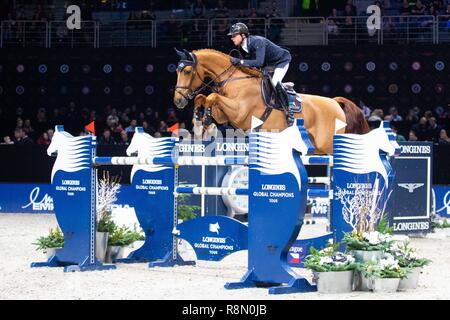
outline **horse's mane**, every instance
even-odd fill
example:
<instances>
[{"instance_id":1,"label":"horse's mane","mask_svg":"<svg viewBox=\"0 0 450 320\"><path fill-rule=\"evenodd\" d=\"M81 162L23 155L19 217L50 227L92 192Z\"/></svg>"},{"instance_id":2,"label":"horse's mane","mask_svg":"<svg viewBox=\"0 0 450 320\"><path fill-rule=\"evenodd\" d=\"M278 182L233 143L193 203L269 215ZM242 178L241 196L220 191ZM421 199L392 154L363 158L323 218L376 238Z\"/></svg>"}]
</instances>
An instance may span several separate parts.
<instances>
[{"instance_id":1,"label":"horse's mane","mask_svg":"<svg viewBox=\"0 0 450 320\"><path fill-rule=\"evenodd\" d=\"M250 67L243 66L239 66L238 69L245 73L254 77L261 78L263 77L263 72L258 69ZM217 50L208 48L204 48L202 49L194 50L193 53L204 53L202 52L208 53L212 53L216 54L220 56L228 61L230 60L231 56L227 54Z\"/></svg>"}]
</instances>

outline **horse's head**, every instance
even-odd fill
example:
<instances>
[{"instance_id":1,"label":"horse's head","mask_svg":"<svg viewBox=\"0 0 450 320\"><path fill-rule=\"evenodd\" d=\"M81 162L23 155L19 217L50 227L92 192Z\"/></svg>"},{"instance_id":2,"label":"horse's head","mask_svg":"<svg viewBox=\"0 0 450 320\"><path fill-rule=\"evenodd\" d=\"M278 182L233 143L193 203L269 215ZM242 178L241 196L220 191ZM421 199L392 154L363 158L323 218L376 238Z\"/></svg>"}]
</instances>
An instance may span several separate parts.
<instances>
[{"instance_id":1,"label":"horse's head","mask_svg":"<svg viewBox=\"0 0 450 320\"><path fill-rule=\"evenodd\" d=\"M377 132L376 136L376 140L379 148L380 149L385 152L390 156L397 155L400 153L400 147L398 144L390 126L389 122L385 121L380 123L380 127L372 131Z\"/></svg>"},{"instance_id":2,"label":"horse's head","mask_svg":"<svg viewBox=\"0 0 450 320\"><path fill-rule=\"evenodd\" d=\"M52 138L51 142L47 149L47 154L50 156L55 156L57 153L60 147L63 145L62 140L63 136L70 135L64 131L64 126L60 125L56 125L55 128L54 134Z\"/></svg>"},{"instance_id":3,"label":"horse's head","mask_svg":"<svg viewBox=\"0 0 450 320\"><path fill-rule=\"evenodd\" d=\"M299 152L303 155L308 155L314 153L314 147L311 142L309 138L308 134L304 126L304 120L299 118L298 118L293 126L290 126L281 133L286 136L282 138L288 143L292 144L292 148Z\"/></svg>"},{"instance_id":4,"label":"horse's head","mask_svg":"<svg viewBox=\"0 0 450 320\"><path fill-rule=\"evenodd\" d=\"M145 134L143 127L135 127L135 132L129 146L128 147L126 151L127 155L131 156L139 152L145 144L142 143Z\"/></svg>"},{"instance_id":5,"label":"horse's head","mask_svg":"<svg viewBox=\"0 0 450 320\"><path fill-rule=\"evenodd\" d=\"M194 92L202 83L198 68L198 62L197 58L194 53L192 53L186 50L182 51L175 49L180 59L178 63L176 71L177 73L177 83L175 89L173 101L177 108L183 109L194 96Z\"/></svg>"}]
</instances>

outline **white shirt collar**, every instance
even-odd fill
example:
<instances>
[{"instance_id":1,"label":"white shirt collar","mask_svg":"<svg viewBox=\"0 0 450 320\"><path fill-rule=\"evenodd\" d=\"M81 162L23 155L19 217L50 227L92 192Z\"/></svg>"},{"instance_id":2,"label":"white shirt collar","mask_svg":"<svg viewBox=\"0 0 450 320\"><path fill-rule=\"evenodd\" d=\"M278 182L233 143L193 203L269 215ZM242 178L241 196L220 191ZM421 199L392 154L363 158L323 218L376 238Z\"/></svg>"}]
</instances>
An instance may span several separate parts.
<instances>
[{"instance_id":1,"label":"white shirt collar","mask_svg":"<svg viewBox=\"0 0 450 320\"><path fill-rule=\"evenodd\" d=\"M243 41L241 45L241 46L248 54L248 50L247 43L248 38L244 38L246 39L243 39Z\"/></svg>"}]
</instances>

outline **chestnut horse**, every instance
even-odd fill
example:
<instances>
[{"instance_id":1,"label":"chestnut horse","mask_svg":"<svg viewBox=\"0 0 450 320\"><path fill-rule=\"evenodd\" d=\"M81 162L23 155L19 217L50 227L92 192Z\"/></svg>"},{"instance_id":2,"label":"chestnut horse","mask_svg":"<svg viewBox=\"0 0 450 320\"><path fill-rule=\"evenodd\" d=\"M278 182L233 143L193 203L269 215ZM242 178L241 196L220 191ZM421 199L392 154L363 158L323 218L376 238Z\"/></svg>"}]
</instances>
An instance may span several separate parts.
<instances>
[{"instance_id":1,"label":"chestnut horse","mask_svg":"<svg viewBox=\"0 0 450 320\"><path fill-rule=\"evenodd\" d=\"M253 116L264 121L258 129L265 130L284 130L288 125L285 112L277 109L267 110L262 94L261 84L263 77L261 71L250 68L233 66L230 62L230 56L221 52L211 49L201 49L201 50L177 52L181 59L177 68L177 82L174 94L174 104L181 109L187 105L189 100L195 97L194 104L195 108L204 107L205 112L209 112L217 123L221 124L229 122L236 128L244 130L251 129ZM348 99L342 97L330 98L305 94L299 94L302 102L302 111L293 115L299 118L304 118L304 125L316 150L315 154L332 154L333 134L338 133L352 133L363 134L369 132L369 127L360 108ZM213 88L214 92L207 96L197 93L207 86ZM205 79L211 79L208 83Z\"/></svg>"}]
</instances>

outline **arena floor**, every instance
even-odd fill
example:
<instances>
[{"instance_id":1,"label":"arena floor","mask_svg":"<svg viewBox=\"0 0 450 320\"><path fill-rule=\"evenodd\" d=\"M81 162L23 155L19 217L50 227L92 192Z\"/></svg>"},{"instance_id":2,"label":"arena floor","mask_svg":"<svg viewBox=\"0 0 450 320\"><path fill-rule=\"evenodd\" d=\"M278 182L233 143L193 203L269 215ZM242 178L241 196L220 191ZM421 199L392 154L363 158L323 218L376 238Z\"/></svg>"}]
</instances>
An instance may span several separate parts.
<instances>
[{"instance_id":1,"label":"arena floor","mask_svg":"<svg viewBox=\"0 0 450 320\"><path fill-rule=\"evenodd\" d=\"M346 299L450 299L450 232L441 230L433 237L442 239L418 238L412 239L412 243L420 255L432 259L433 263L425 268L417 289L393 294L376 294L369 292L354 292L350 294L325 295L316 293L269 296L266 289L225 290L223 286L226 282L239 280L246 270L246 252L240 252L228 257L221 262L198 262L196 266L184 267L148 269L146 264L137 264L131 265L119 264L117 270L96 272L74 273L64 273L60 268L46 268L30 269L30 263L34 261L43 261L46 257L40 252L36 251L32 244L38 237L47 233L49 228L56 226L54 215L6 214L0 214L0 246L4 255L0 260L0 299L176 299L197 299L201 300L240 299Z\"/></svg>"}]
</instances>

